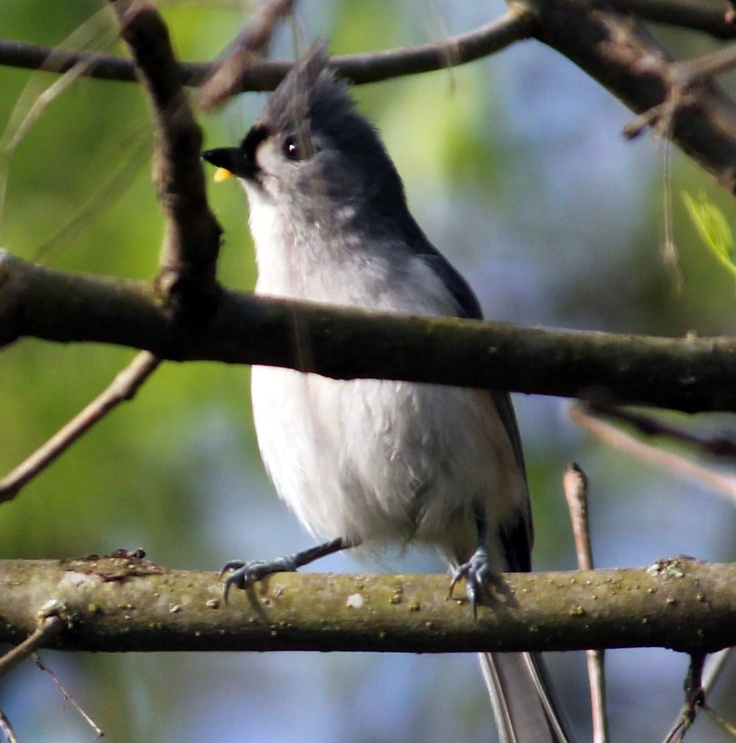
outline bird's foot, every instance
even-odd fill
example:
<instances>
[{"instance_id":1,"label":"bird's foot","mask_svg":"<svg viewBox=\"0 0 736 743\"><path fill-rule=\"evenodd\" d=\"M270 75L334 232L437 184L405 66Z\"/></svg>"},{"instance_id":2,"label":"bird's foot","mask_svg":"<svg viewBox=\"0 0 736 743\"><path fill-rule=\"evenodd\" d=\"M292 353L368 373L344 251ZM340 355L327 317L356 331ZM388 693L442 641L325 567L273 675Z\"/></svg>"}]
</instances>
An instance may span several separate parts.
<instances>
[{"instance_id":1,"label":"bird's foot","mask_svg":"<svg viewBox=\"0 0 736 743\"><path fill-rule=\"evenodd\" d=\"M473 615L477 619L477 607L483 596L488 596L488 586L495 576L486 547L480 546L473 554L468 561L458 566L454 571L449 590L449 596L452 597L455 586L463 578L466 582L466 593L473 609Z\"/></svg>"},{"instance_id":2,"label":"bird's foot","mask_svg":"<svg viewBox=\"0 0 736 743\"><path fill-rule=\"evenodd\" d=\"M269 561L263 561L255 560L246 562L240 561L232 561L227 563L220 572L220 578L226 573L231 573L225 581L224 597L226 602L230 590L233 586L243 589L247 589L255 582L272 573L281 572L292 572L316 560L348 548L357 546L359 542L354 540L350 543L346 538L339 537L310 548Z\"/></svg>"},{"instance_id":3,"label":"bird's foot","mask_svg":"<svg viewBox=\"0 0 736 743\"><path fill-rule=\"evenodd\" d=\"M294 556L285 556L269 561L253 560L245 562L237 560L228 562L221 570L219 574L220 578L229 573L224 585L224 600L227 601L230 590L234 587L246 590L254 583L273 573L280 572L294 572L298 566L295 562Z\"/></svg>"}]
</instances>

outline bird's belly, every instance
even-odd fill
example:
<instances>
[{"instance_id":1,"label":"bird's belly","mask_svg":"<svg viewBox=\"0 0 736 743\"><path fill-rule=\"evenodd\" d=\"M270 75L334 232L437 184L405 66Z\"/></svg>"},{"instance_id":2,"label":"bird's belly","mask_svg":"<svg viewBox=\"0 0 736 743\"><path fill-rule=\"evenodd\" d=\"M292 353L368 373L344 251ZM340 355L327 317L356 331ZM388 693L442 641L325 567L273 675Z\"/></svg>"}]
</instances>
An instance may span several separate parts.
<instances>
[{"instance_id":1,"label":"bird's belly","mask_svg":"<svg viewBox=\"0 0 736 743\"><path fill-rule=\"evenodd\" d=\"M278 492L308 530L320 539L342 538L379 547L388 543L404 544L413 539L434 544L449 554L462 554L476 547L476 515L484 515L491 528L516 513L525 496L524 478L515 463L513 450L488 392L447 387L375 380L336 381L315 375L268 367L254 367L252 377L253 412L262 457Z\"/></svg>"}]
</instances>

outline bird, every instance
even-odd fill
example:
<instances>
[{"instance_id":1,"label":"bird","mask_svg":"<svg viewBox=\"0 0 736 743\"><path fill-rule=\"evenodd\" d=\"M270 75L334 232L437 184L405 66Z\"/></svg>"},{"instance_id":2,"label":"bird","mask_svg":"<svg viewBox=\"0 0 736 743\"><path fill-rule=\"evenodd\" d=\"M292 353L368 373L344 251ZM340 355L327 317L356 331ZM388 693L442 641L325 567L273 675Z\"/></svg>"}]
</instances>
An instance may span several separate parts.
<instances>
[{"instance_id":1,"label":"bird","mask_svg":"<svg viewBox=\"0 0 736 743\"><path fill-rule=\"evenodd\" d=\"M346 549L361 548L377 554L389 547L415 545L437 549L452 569L450 592L463 579L473 608L487 600L490 582L503 571L531 571L532 526L530 499L519 432L510 397L507 392L398 381L364 379L338 380L285 368L253 366L251 390L254 423L261 457L278 494L319 543L315 547L268 561L231 561L224 567L226 596L231 587L246 588L272 572L292 571L319 558ZM216 167L215 180L236 176L246 193L258 272L255 293L261 295L383 312L482 319L480 304L467 282L429 240L409 211L403 183L375 127L358 111L347 83L331 69L324 43L317 43L290 68L239 145L203 151L202 158ZM501 743L561 743L569 739L541 659L533 653L482 653L481 662Z\"/></svg>"}]
</instances>

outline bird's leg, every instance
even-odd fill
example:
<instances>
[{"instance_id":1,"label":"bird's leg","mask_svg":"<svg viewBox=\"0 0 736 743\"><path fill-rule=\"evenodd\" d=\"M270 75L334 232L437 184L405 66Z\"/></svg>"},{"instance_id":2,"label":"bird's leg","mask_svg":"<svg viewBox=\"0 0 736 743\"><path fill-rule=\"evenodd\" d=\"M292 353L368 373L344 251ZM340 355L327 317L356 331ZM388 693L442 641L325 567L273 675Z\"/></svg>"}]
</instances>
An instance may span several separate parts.
<instances>
[{"instance_id":1,"label":"bird's leg","mask_svg":"<svg viewBox=\"0 0 736 743\"><path fill-rule=\"evenodd\" d=\"M267 575L277 572L292 572L303 566L323 557L358 545L350 543L345 538L338 538L305 550L268 561L253 560L245 562L237 560L228 562L219 573L221 577L226 573L230 573L225 582L224 595L226 602L230 589L234 586L245 590L254 582L260 580Z\"/></svg>"},{"instance_id":2,"label":"bird's leg","mask_svg":"<svg viewBox=\"0 0 736 743\"><path fill-rule=\"evenodd\" d=\"M454 570L448 596L452 597L454 587L462 579L466 579L466 592L472 606L474 617L477 617L477 606L483 595L487 595L488 590L487 586L492 580L495 574L492 567L487 547L488 526L484 517L476 517L476 524L478 540L478 547L467 562L461 564Z\"/></svg>"}]
</instances>

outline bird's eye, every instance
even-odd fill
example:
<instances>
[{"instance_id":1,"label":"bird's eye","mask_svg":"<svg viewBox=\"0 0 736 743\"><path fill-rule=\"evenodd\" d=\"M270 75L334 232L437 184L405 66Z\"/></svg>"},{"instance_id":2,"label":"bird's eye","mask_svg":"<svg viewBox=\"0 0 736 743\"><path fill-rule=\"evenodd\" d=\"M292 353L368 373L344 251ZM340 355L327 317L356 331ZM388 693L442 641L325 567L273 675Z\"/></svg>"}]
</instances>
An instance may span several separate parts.
<instances>
[{"instance_id":1,"label":"bird's eye","mask_svg":"<svg viewBox=\"0 0 736 743\"><path fill-rule=\"evenodd\" d=\"M296 137L290 135L286 137L283 143L283 153L286 158L291 161L298 161L302 159L302 152Z\"/></svg>"}]
</instances>

